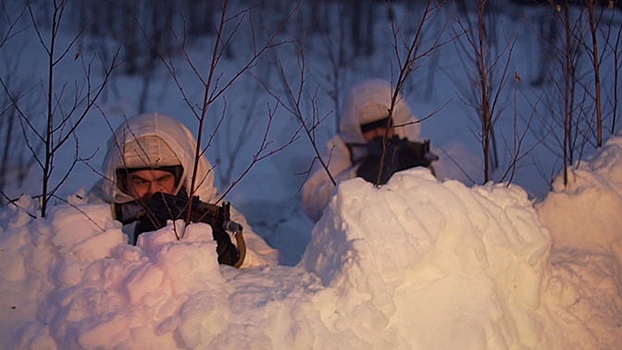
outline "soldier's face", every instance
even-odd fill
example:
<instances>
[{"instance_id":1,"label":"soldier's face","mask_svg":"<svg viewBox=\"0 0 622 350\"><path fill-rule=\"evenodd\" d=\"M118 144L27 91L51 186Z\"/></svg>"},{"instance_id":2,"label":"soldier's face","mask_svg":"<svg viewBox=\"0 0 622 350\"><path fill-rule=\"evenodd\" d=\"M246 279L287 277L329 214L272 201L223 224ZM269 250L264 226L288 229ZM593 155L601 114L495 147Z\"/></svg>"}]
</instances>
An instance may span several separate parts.
<instances>
[{"instance_id":1,"label":"soldier's face","mask_svg":"<svg viewBox=\"0 0 622 350\"><path fill-rule=\"evenodd\" d=\"M168 194L174 194L175 186L175 176L171 173L166 171L154 169L146 169L133 172L127 175L126 181L128 193L135 199L138 200L148 201L154 193L161 192Z\"/></svg>"}]
</instances>

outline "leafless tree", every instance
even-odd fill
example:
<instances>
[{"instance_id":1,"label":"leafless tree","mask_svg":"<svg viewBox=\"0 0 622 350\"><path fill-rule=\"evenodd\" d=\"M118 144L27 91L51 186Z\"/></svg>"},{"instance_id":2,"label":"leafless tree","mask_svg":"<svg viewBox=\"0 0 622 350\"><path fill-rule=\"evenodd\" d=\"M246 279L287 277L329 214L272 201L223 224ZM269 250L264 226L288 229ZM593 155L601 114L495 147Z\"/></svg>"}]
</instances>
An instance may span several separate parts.
<instances>
[{"instance_id":1,"label":"leafless tree","mask_svg":"<svg viewBox=\"0 0 622 350\"><path fill-rule=\"evenodd\" d=\"M44 94L41 98L45 101L44 124L43 129L39 128L32 113L24 108L19 94L9 86L4 78L0 80L3 88L18 116L24 135L33 135L33 138L26 137L25 142L42 174L42 185L40 199L41 217L46 215L49 202L80 160L78 140L75 134L76 129L84 120L102 92L116 64L115 58L107 68L101 81L96 82L92 72L95 59L84 57L81 52L74 52L74 45L82 32L78 32L66 46L60 46L59 33L67 6L67 0L54 0L51 6L50 17L51 27L42 28L38 19L39 15L34 7L26 6L33 28L47 59L47 74L42 87ZM81 65L85 80L71 82L63 81L57 74L58 66L69 58L74 53L73 60ZM66 169L56 169L59 151L70 141L74 141L74 154L73 163ZM37 151L42 146L43 155ZM54 181L59 176L60 180Z\"/></svg>"},{"instance_id":2,"label":"leafless tree","mask_svg":"<svg viewBox=\"0 0 622 350\"><path fill-rule=\"evenodd\" d=\"M376 3L374 1L366 0L349 1L351 7L349 12L350 16L350 29L351 41L355 57L363 55L368 56L372 55L374 51L374 26L377 15L375 8Z\"/></svg>"},{"instance_id":3,"label":"leafless tree","mask_svg":"<svg viewBox=\"0 0 622 350\"><path fill-rule=\"evenodd\" d=\"M604 121L610 117L615 124L616 115L617 71L615 67L619 64L613 21L605 21L605 13L611 13L610 9L601 6L603 1L587 0L578 2L549 0L546 4L555 22L553 26L561 28L559 39L545 44L552 54L548 64L550 69L549 84L541 87L547 91L543 94L548 100L546 104L548 109L544 112L540 122L547 136L544 145L550 149L553 154L559 154L565 183L567 183L569 168L582 159L584 153L590 147L599 148L605 137ZM604 62L613 62L610 76L603 74Z\"/></svg>"},{"instance_id":4,"label":"leafless tree","mask_svg":"<svg viewBox=\"0 0 622 350\"><path fill-rule=\"evenodd\" d=\"M301 34L308 31L311 35L318 34L325 34L330 32L330 21L327 21L331 14L331 7L332 3L328 1L304 1L307 8L305 11L301 11L299 15L300 19L298 21L302 26ZM305 23L304 18L308 18L308 23ZM298 36L302 38L302 34Z\"/></svg>"},{"instance_id":5,"label":"leafless tree","mask_svg":"<svg viewBox=\"0 0 622 350\"><path fill-rule=\"evenodd\" d=\"M481 143L484 163L483 176L484 183L493 180L492 172L499 166L498 150L496 145L495 130L495 125L501 116L503 108L503 92L510 76L509 69L514 41L510 40L508 44L500 48L493 45L490 34L497 30L486 8L489 4L484 0L476 0L475 5L475 11L476 19L474 23L469 18L469 12L457 17L461 32L458 42L461 47L461 51L467 59L465 63L465 69L474 73L470 74L470 86L472 90L466 89L467 93L471 94L470 98L464 98L465 102L477 111L480 131L477 135Z\"/></svg>"},{"instance_id":6,"label":"leafless tree","mask_svg":"<svg viewBox=\"0 0 622 350\"><path fill-rule=\"evenodd\" d=\"M612 76L613 82L607 95L608 99L608 103L611 110L611 125L609 131L610 134L616 134L617 130L617 122L620 117L618 113L619 109L620 89L620 72L622 69L622 26L619 24L616 32L613 25L614 21L614 12L611 10L607 34L606 36L607 40L605 42L606 50L611 53L612 57L611 62L611 69L613 72Z\"/></svg>"},{"instance_id":7,"label":"leafless tree","mask_svg":"<svg viewBox=\"0 0 622 350\"><path fill-rule=\"evenodd\" d=\"M258 42L257 37L260 33L256 32L252 22L249 25L253 50L250 56L235 73L229 76L224 75L219 69L221 62L225 57L226 48L235 37L237 31L245 22L252 19L251 9L246 8L234 13L229 13L230 1L224 0L219 10L220 16L216 23L216 34L208 61L209 63L206 73L202 71L187 51L181 50L189 69L199 78L203 90L202 97L199 101L194 101L178 78L177 73L178 69L173 60L165 56L160 56L162 62L175 82L197 124L197 146L195 154L195 162L203 156L209 147L213 145L213 141L222 125L226 114L214 113L212 109L215 102L222 98L225 93L243 76L251 71L268 51L282 45L287 42L279 39L279 34L283 32L283 27L288 21L295 9L282 20L280 26L273 31L262 42ZM278 146L274 148L268 148L267 133L273 117L271 113L267 120L267 128L262 141L250 164L237 179L231 181L228 189L224 190L221 196L225 196L239 181L241 177L245 176L254 164L282 149L285 145ZM187 191L191 196L194 192L196 187L202 180L196 178L197 164L195 163L191 186ZM176 44L183 48L184 37L172 32ZM205 56L200 58L205 61Z\"/></svg>"},{"instance_id":8,"label":"leafless tree","mask_svg":"<svg viewBox=\"0 0 622 350\"><path fill-rule=\"evenodd\" d=\"M349 68L346 62L351 61L350 55L347 50L347 29L343 21L333 20L325 21L331 23L337 22L337 26L333 27L327 27L325 31L317 33L316 38L322 44L317 47L311 47L305 43L312 40L307 40L300 45L299 56L299 66L302 67L307 65L302 63L305 61L305 52L319 56L321 61L326 62L330 70L320 75L323 79L322 84L333 105L334 123L334 132L337 132L339 126L340 120L341 103L343 91L343 86L347 79ZM343 4L329 4L334 11L328 11L327 15L331 13L339 18L343 18L347 9ZM318 117L314 115L315 122L317 122Z\"/></svg>"},{"instance_id":9,"label":"leafless tree","mask_svg":"<svg viewBox=\"0 0 622 350\"><path fill-rule=\"evenodd\" d=\"M433 0L426 0L421 6L420 16L417 22L417 26L409 41L407 36L408 30L402 25L392 21L392 28L391 32L393 36L392 47L396 60L396 65L397 75L391 80L395 88L391 99L391 104L387 115L392 116L396 105L400 96L404 94L404 89L409 78L424 58L428 58L441 47L446 45L449 42L442 39L445 27L435 33L435 36L426 40L425 35L428 29L432 27L432 23L439 18L441 4ZM383 175L381 170L386 159L387 152L383 151L381 155L379 171L376 181L376 185L380 183ZM385 132L383 144L383 150L387 149L389 139L390 129L402 127L406 125L392 125ZM433 114L416 121L421 122L433 116ZM450 38L449 41L454 40Z\"/></svg>"},{"instance_id":10,"label":"leafless tree","mask_svg":"<svg viewBox=\"0 0 622 350\"><path fill-rule=\"evenodd\" d=\"M245 85L248 89L243 103L238 100L237 102L244 105L238 111L243 111L243 115L232 115L227 109L229 102L225 103L222 113L222 124L221 128L225 135L236 135L233 137L222 137L215 141L214 148L216 153L215 164L218 170L216 173L222 186L228 187L233 183L237 162L235 161L241 154L248 141L257 130L259 123L257 116L257 111L263 107L258 105L261 97L264 90L259 82L268 80L269 70L258 70L258 82L252 81ZM267 120L269 125L274 116L274 112L270 112Z\"/></svg>"},{"instance_id":11,"label":"leafless tree","mask_svg":"<svg viewBox=\"0 0 622 350\"><path fill-rule=\"evenodd\" d=\"M392 81L394 88L389 109L389 115L392 115L395 106L404 89L410 75L418 66L421 60L446 43L441 42L441 33L427 42L423 41L424 33L431 24L439 10L437 2L432 0L427 0L421 7L421 15L419 19L417 28L413 35L403 23L392 22L391 32L393 36L390 44L395 57L395 63L387 73L393 77ZM314 152L314 160L309 168L309 172L317 161L324 170L335 185L336 183L329 169L330 158L325 158L317 144L316 131L327 117L318 114L317 108L312 108L310 116L303 108L303 98L308 97L310 106L316 106L317 100L317 94L304 95L306 81L304 52L300 50L299 55L299 62L300 72L297 85L292 86L281 69L281 80L287 99L278 101L299 121ZM328 75L333 82L339 82L338 78L341 74L337 51L331 49L327 44L329 56L333 73ZM330 96L334 99L336 109L340 108L337 103L339 99L337 94ZM341 91L339 85L334 85L335 92ZM382 173L378 173L378 180L382 177ZM385 155L383 153L381 162L382 164ZM405 125L395 125L394 127L402 127Z\"/></svg>"},{"instance_id":12,"label":"leafless tree","mask_svg":"<svg viewBox=\"0 0 622 350\"><path fill-rule=\"evenodd\" d=\"M32 165L24 152L26 148L19 128L19 119L15 105L6 93L1 93L0 98L0 136L0 192L4 193L0 200L2 204L8 196L4 192L5 187L9 185L9 181L16 181L20 186ZM22 56L22 50L14 46L9 49L3 50L0 59L2 66L0 70L0 82L3 87L0 91L6 92L7 90L14 91L19 100L25 105L28 87L16 79L12 72L16 71ZM7 9L7 4L3 3L0 7L0 17L4 19L0 25L0 50L5 48L7 43L22 31L21 21L26 13L25 7L15 14ZM5 55L8 50L12 53Z\"/></svg>"},{"instance_id":13,"label":"leafless tree","mask_svg":"<svg viewBox=\"0 0 622 350\"><path fill-rule=\"evenodd\" d=\"M579 11L577 15L573 15L572 8L568 2L563 3L551 2L553 10L562 30L562 36L556 51L556 57L558 65L557 73L553 78L554 87L551 112L553 123L549 126L553 130L558 130L561 125L561 139L556 131L552 134L562 150L562 162L564 183L568 182L568 168L578 156L574 153L581 153L586 141L587 135L584 127L587 101L585 94L586 90L580 90L582 84L579 71L581 54L581 48L583 44L583 11ZM554 106L559 105L561 101L562 110L558 111ZM555 120L561 120L560 124L555 124Z\"/></svg>"},{"instance_id":14,"label":"leafless tree","mask_svg":"<svg viewBox=\"0 0 622 350\"><path fill-rule=\"evenodd\" d=\"M186 22L188 30L188 35L193 38L207 35L209 36L214 35L216 30L214 21L214 17L217 9L220 5L220 1L184 0L182 3L184 17L187 18Z\"/></svg>"},{"instance_id":15,"label":"leafless tree","mask_svg":"<svg viewBox=\"0 0 622 350\"><path fill-rule=\"evenodd\" d=\"M542 87L548 80L551 76L552 65L555 59L555 48L559 39L559 35L558 22L555 18L554 13L548 6L541 6L546 7L541 13L538 19L538 38L537 42L539 46L539 64L537 76L530 81L531 85L535 87Z\"/></svg>"},{"instance_id":16,"label":"leafless tree","mask_svg":"<svg viewBox=\"0 0 622 350\"><path fill-rule=\"evenodd\" d=\"M16 14L11 13L9 9L7 8L8 4L4 2L0 6L0 17L2 20L0 23L0 48L3 48L6 42L25 29L19 24L26 13L26 8L24 7Z\"/></svg>"},{"instance_id":17,"label":"leafless tree","mask_svg":"<svg viewBox=\"0 0 622 350\"><path fill-rule=\"evenodd\" d=\"M587 51L591 53L594 81L594 97L596 108L595 114L596 122L596 141L597 147L601 147L603 142L603 127L602 122L603 118L602 111L602 101L601 89L599 48L598 41L598 23L602 17L602 9L599 16L596 13L596 0L588 0L586 6L587 6L589 22L589 31L591 38L591 45L587 45Z\"/></svg>"},{"instance_id":18,"label":"leafless tree","mask_svg":"<svg viewBox=\"0 0 622 350\"><path fill-rule=\"evenodd\" d=\"M303 98L310 98L310 103L313 107L317 105L317 93L307 97L304 92L305 88L306 69L306 65L303 51L299 51L300 55L298 61L300 75L295 86L288 78L283 68L283 64L279 62L279 74L285 97L284 99L273 93L274 98L298 121L313 149L315 157L314 162L317 160L326 171L332 183L336 184L334 179L328 168L328 164L329 160L323 158L317 142L316 133L317 128L326 120L326 116L323 117L319 116L317 108L312 108L312 115L308 118L302 107L304 102ZM313 165L313 161L309 168L309 173Z\"/></svg>"},{"instance_id":19,"label":"leafless tree","mask_svg":"<svg viewBox=\"0 0 622 350\"><path fill-rule=\"evenodd\" d=\"M34 158L29 156L20 127L19 111L14 101L19 101L19 106L26 106L25 109L30 111L32 104L28 101L26 91L23 87L17 86L10 80L6 80L0 76L0 84L4 87L6 87L5 91L13 91L16 98L12 100L5 94L0 95L0 119L4 120L0 125L0 191L4 194L0 200L0 204L9 196L5 193L5 189L10 185L20 187L33 166ZM41 151L40 148L35 151Z\"/></svg>"}]
</instances>

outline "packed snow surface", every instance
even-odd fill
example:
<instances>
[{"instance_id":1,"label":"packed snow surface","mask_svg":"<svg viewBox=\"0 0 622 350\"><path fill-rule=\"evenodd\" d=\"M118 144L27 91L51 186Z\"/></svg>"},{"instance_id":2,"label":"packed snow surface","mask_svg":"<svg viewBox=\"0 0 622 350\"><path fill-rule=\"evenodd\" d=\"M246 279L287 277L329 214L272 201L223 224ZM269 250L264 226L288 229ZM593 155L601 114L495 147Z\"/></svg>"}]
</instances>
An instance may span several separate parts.
<instances>
[{"instance_id":1,"label":"packed snow surface","mask_svg":"<svg viewBox=\"0 0 622 350\"><path fill-rule=\"evenodd\" d=\"M622 137L613 137L597 156L571 169L570 186L564 187L558 178L553 191L542 202L533 203L521 187L503 184L468 187L455 180L436 180L427 169L413 169L395 174L388 184L378 188L358 178L340 185L324 214L313 229L311 241L298 265L239 270L218 264L209 225L174 223L141 237L138 246L127 245L119 223L112 220L109 206L84 203L79 193L66 204L53 207L48 218L31 218L35 201L26 196L0 212L0 311L0 336L3 348L71 349L86 348L176 348L219 349L228 348L285 349L298 348L497 349L613 349L622 342L622 221ZM177 241L175 233L184 235Z\"/></svg>"}]
</instances>

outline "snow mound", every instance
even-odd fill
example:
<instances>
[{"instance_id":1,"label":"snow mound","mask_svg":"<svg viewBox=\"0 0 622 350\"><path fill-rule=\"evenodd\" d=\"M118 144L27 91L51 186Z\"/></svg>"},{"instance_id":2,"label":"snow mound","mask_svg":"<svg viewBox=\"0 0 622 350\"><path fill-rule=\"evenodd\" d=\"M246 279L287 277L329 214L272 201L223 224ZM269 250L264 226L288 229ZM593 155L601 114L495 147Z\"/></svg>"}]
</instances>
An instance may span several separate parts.
<instances>
[{"instance_id":1,"label":"snow mound","mask_svg":"<svg viewBox=\"0 0 622 350\"><path fill-rule=\"evenodd\" d=\"M610 138L597 155L587 160L568 170L568 185L564 186L562 175L557 176L553 184L553 190L538 207L538 212L542 221L551 231L555 246L559 248L579 249L593 253L601 253L610 251L612 243L622 238L622 171L622 136ZM563 219L559 218L560 213L565 214Z\"/></svg>"},{"instance_id":2,"label":"snow mound","mask_svg":"<svg viewBox=\"0 0 622 350\"><path fill-rule=\"evenodd\" d=\"M82 348L177 348L210 349L246 348L267 349L277 348L514 349L568 349L612 348L620 341L620 247L598 255L551 247L548 229L541 225L534 207L521 187L494 184L469 188L456 181L439 182L424 168L396 173L387 185L377 188L358 178L341 184L319 223L313 228L312 239L298 265L238 270L218 264L209 225L173 223L157 231L141 235L138 246L125 245L119 222L112 221L108 205L91 205L77 201L53 207L47 218L34 218L23 209L32 211L34 200L24 197L17 206L6 206L0 213L0 333L3 348L77 349ZM602 234L603 242L612 235Z\"/></svg>"},{"instance_id":3,"label":"snow mound","mask_svg":"<svg viewBox=\"0 0 622 350\"><path fill-rule=\"evenodd\" d=\"M548 303L564 334L565 338L572 348L586 349L595 348L615 348L622 344L622 251L622 169L622 136L611 137L597 154L568 170L568 184L564 186L563 175L558 175L553 184L553 191L548 194L544 201L536 206L542 223L550 230L553 243L551 258L554 275L543 288Z\"/></svg>"},{"instance_id":4,"label":"snow mound","mask_svg":"<svg viewBox=\"0 0 622 350\"><path fill-rule=\"evenodd\" d=\"M359 178L341 184L328 210L313 231L313 240L301 262L307 269L316 273L338 296L333 325L334 331L350 331L371 344L401 348L442 349L483 349L523 347L541 348L547 341L538 312L540 305L539 287L548 274L549 232L540 227L536 213L523 190L515 186L491 185L469 189L457 181L437 182L425 169L415 169L395 174L386 186L377 189Z\"/></svg>"}]
</instances>

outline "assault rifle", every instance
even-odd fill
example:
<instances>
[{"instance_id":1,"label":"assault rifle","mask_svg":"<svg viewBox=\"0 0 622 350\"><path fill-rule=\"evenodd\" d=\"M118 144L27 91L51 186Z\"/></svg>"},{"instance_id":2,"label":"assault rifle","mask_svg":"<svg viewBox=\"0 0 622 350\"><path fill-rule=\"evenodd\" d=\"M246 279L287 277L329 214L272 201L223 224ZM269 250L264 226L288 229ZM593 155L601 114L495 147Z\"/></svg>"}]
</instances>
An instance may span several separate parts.
<instances>
[{"instance_id":1,"label":"assault rifle","mask_svg":"<svg viewBox=\"0 0 622 350\"><path fill-rule=\"evenodd\" d=\"M400 171L419 166L430 168L433 161L439 160L438 156L431 152L430 147L430 140L425 140L422 142L415 142L396 136L394 136L385 142L383 137L377 137L365 144L356 146L365 146L367 155L359 161L360 165L357 171L357 175L374 184L385 184L395 172ZM386 156L382 159L383 151Z\"/></svg>"},{"instance_id":2,"label":"assault rifle","mask_svg":"<svg viewBox=\"0 0 622 350\"><path fill-rule=\"evenodd\" d=\"M230 203L225 202L220 206L200 201L198 196L188 197L184 190L177 195L168 194L160 192L153 194L145 206L143 215L139 217L135 230L133 245L141 233L153 231L161 228L166 225L167 220L186 220L190 210L189 223L203 222L211 226L214 239L217 243L218 262L238 268L244 260L246 248L242 233L243 226L230 219ZM232 232L236 238L237 247L233 244L227 231Z\"/></svg>"}]
</instances>

